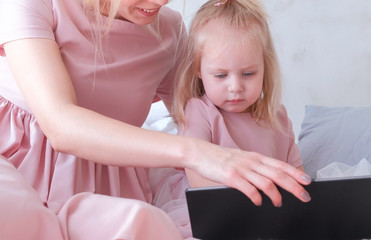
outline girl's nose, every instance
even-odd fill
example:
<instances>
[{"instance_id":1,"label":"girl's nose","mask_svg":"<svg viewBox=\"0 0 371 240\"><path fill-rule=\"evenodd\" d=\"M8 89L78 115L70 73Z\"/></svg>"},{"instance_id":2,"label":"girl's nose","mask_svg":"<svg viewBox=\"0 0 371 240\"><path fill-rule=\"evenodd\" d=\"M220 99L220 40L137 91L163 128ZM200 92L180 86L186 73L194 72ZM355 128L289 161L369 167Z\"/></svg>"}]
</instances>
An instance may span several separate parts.
<instances>
[{"instance_id":1,"label":"girl's nose","mask_svg":"<svg viewBox=\"0 0 371 240\"><path fill-rule=\"evenodd\" d=\"M241 92L243 90L243 86L240 79L236 77L231 77L230 82L229 80L228 91L233 92Z\"/></svg>"}]
</instances>

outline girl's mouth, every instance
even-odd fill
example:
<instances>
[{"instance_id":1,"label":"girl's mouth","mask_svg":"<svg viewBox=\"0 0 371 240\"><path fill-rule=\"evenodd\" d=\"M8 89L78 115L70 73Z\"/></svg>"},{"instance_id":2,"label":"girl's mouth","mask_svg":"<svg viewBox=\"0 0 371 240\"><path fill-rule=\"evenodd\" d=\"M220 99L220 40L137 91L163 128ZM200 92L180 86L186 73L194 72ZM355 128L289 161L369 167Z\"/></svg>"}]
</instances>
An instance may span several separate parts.
<instances>
[{"instance_id":1,"label":"girl's mouth","mask_svg":"<svg viewBox=\"0 0 371 240\"><path fill-rule=\"evenodd\" d=\"M228 102L235 103L237 103L243 101L242 99L230 99L232 100L228 100Z\"/></svg>"}]
</instances>

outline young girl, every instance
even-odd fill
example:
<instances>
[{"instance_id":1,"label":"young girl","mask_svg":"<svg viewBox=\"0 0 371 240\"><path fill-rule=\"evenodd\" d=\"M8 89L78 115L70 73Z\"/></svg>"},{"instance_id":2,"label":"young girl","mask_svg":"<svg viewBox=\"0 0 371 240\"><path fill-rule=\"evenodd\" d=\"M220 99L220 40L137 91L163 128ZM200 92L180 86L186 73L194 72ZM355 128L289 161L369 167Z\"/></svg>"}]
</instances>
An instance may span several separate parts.
<instances>
[{"instance_id":1,"label":"young girl","mask_svg":"<svg viewBox=\"0 0 371 240\"><path fill-rule=\"evenodd\" d=\"M188 41L176 77L175 97L172 114L179 127L178 135L201 139L225 147L255 152L256 156L264 155L281 160L282 166L287 166L285 162L303 171L302 163L298 149L296 145L291 123L284 107L280 102L281 88L281 82L278 62L271 37L267 21L267 17L258 1L252 0L210 0L203 5L195 16L191 25ZM184 171L167 169L156 172L151 170L152 175L160 175L167 176L163 181L159 181L154 201L155 205L166 211L172 218L185 237L190 235L190 227L188 222L184 191L188 186L187 177L191 187L213 186L219 184L227 185L230 183L210 181L192 170L186 168L186 177ZM254 176L248 181L255 187L261 179L268 186L272 181L262 179L258 172L249 171L244 173ZM226 169L231 175L238 174L239 169ZM306 192L301 196L304 201L310 201L310 196ZM257 171L268 172L272 170L265 166ZM212 166L204 166L211 172L215 171ZM282 201L272 201L276 206L280 206ZM262 189L265 193L269 195L269 191ZM234 158L228 159L233 164ZM256 165L255 161L247 164Z\"/></svg>"},{"instance_id":2,"label":"young girl","mask_svg":"<svg viewBox=\"0 0 371 240\"><path fill-rule=\"evenodd\" d=\"M267 181L277 182L303 200L301 194L305 191L301 184L307 184L301 172L278 163L278 160L230 148L223 148L205 141L141 129L154 98L159 96L170 109L171 105L173 76L186 39L185 29L180 14L165 7L167 0L0 0L0 156L0 239L182 239L180 233L168 216L162 211L152 206L153 193L148 178L148 168L169 167L188 168L211 180L234 186L244 192L257 203L262 200L256 188L264 188ZM273 201L280 202L280 194L272 184L268 191ZM249 183L256 178L257 173L260 179L253 186ZM237 173L230 176L228 168Z\"/></svg>"},{"instance_id":3,"label":"young girl","mask_svg":"<svg viewBox=\"0 0 371 240\"><path fill-rule=\"evenodd\" d=\"M211 0L201 7L193 21L187 46L181 62L177 79L173 115L176 123L180 126L179 135L199 138L223 146L256 152L286 162L299 169L303 170L300 154L296 145L291 123L285 109L280 100L281 92L281 83L279 66L267 21L267 17L258 1L250 0L227 0L221 1ZM215 185L216 183L202 177L190 169L186 169L188 179L191 186L196 187ZM251 180L252 185L260 177L257 176Z\"/></svg>"}]
</instances>

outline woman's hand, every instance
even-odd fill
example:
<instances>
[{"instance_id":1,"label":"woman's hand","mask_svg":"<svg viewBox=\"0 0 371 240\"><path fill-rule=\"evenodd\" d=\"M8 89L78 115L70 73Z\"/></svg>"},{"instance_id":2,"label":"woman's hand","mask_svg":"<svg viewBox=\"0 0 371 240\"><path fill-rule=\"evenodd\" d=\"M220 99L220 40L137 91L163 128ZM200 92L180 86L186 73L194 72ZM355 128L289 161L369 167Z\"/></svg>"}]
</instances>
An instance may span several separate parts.
<instances>
[{"instance_id":1,"label":"woman's hand","mask_svg":"<svg viewBox=\"0 0 371 240\"><path fill-rule=\"evenodd\" d=\"M258 190L263 191L272 201L275 206L282 206L282 198L276 186L277 185L290 192L303 202L310 202L310 196L305 190L302 184L306 185L311 183L311 178L301 171L282 161L267 157L257 153L222 147L202 141L198 139L193 139L195 144L194 151L190 151L190 158L193 165L189 167L198 174L203 176L209 179L239 190L249 197L255 205L261 205L262 201L262 197Z\"/></svg>"}]
</instances>

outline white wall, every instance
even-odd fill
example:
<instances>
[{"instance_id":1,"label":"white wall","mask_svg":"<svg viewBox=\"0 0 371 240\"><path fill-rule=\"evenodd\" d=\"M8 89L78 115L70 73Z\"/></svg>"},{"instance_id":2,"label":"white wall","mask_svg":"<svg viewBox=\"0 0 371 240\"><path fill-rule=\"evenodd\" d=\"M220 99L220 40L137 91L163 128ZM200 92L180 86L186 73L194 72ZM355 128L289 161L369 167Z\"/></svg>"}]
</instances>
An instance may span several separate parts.
<instances>
[{"instance_id":1,"label":"white wall","mask_svg":"<svg viewBox=\"0 0 371 240\"><path fill-rule=\"evenodd\" d=\"M371 1L365 0L262 0L270 17L271 29L274 38L282 69L284 84L283 99L293 123L295 133L298 135L304 115L304 105L311 104L333 106L352 106L371 105ZM188 27L193 15L206 0L179 0L172 0L168 6L181 12Z\"/></svg>"}]
</instances>

